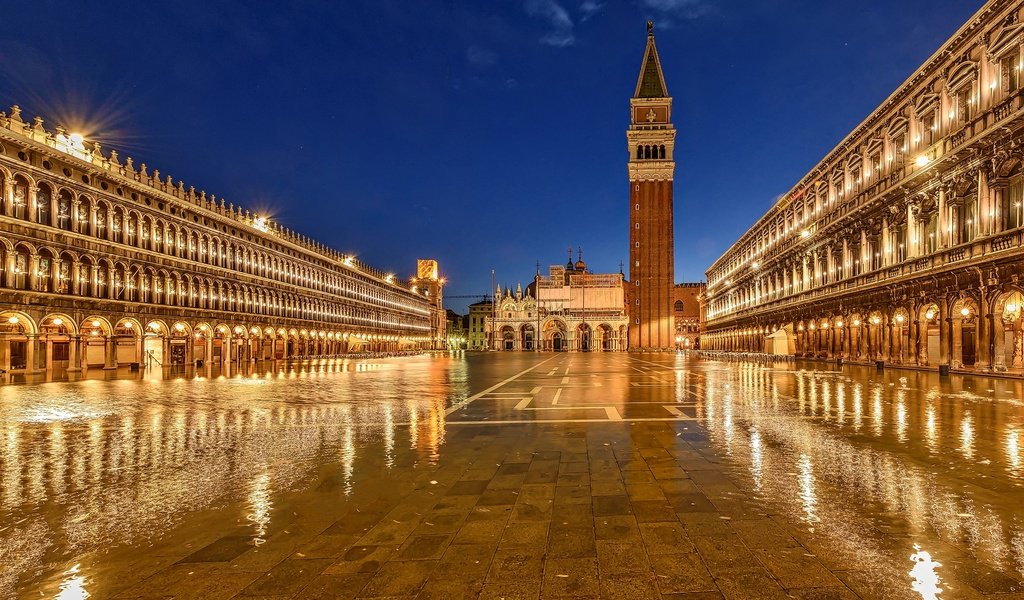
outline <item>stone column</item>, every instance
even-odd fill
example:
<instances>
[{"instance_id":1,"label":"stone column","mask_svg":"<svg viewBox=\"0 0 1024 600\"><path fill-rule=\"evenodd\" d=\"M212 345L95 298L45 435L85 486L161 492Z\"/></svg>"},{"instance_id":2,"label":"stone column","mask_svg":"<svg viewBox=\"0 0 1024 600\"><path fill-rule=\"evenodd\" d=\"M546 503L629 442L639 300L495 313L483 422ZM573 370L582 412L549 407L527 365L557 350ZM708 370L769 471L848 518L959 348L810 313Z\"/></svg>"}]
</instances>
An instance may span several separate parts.
<instances>
[{"instance_id":1,"label":"stone column","mask_svg":"<svg viewBox=\"0 0 1024 600\"><path fill-rule=\"evenodd\" d=\"M959 369L963 367L963 320L958 317L951 318L952 336L952 342L951 367Z\"/></svg>"},{"instance_id":2,"label":"stone column","mask_svg":"<svg viewBox=\"0 0 1024 600\"><path fill-rule=\"evenodd\" d=\"M38 336L35 334L26 334L27 339L26 346L26 366L25 373L30 374L38 372L37 357L37 346Z\"/></svg>"},{"instance_id":3,"label":"stone column","mask_svg":"<svg viewBox=\"0 0 1024 600\"><path fill-rule=\"evenodd\" d=\"M920 323L912 317L908 324L908 331L906 347L906 357L905 359L907 364L917 364L918 362L920 348L918 335Z\"/></svg>"},{"instance_id":4,"label":"stone column","mask_svg":"<svg viewBox=\"0 0 1024 600\"><path fill-rule=\"evenodd\" d=\"M79 229L79 214L78 216L80 201L76 198L72 198L70 202L70 216L69 214L71 231L78 233Z\"/></svg>"},{"instance_id":5,"label":"stone column","mask_svg":"<svg viewBox=\"0 0 1024 600\"><path fill-rule=\"evenodd\" d=\"M5 216L13 217L14 183L12 179L8 178L4 180L3 197L3 212Z\"/></svg>"},{"instance_id":6,"label":"stone column","mask_svg":"<svg viewBox=\"0 0 1024 600\"><path fill-rule=\"evenodd\" d=\"M1004 323L1001 315L994 315L992 318L992 325L991 329L993 345L992 369L997 372L1004 372L1007 370L1005 358L1005 335L1006 335Z\"/></svg>"},{"instance_id":7,"label":"stone column","mask_svg":"<svg viewBox=\"0 0 1024 600\"><path fill-rule=\"evenodd\" d=\"M72 335L69 338L69 355L68 372L79 372L82 370L80 362L79 347L81 343L80 336Z\"/></svg>"},{"instance_id":8,"label":"stone column","mask_svg":"<svg viewBox=\"0 0 1024 600\"><path fill-rule=\"evenodd\" d=\"M939 305L939 314L937 317L940 321L940 348L939 365L950 365L950 355L953 343L951 339L952 321L949 314L948 300L943 299Z\"/></svg>"},{"instance_id":9,"label":"stone column","mask_svg":"<svg viewBox=\"0 0 1024 600\"><path fill-rule=\"evenodd\" d=\"M50 290L54 293L60 293L61 284L60 274L62 263L63 261L58 257L54 257L51 263L50 278Z\"/></svg>"},{"instance_id":10,"label":"stone column","mask_svg":"<svg viewBox=\"0 0 1024 600\"><path fill-rule=\"evenodd\" d=\"M890 352L892 344L892 325L890 317L886 316L880 325L881 329L881 342L879 360L886 361L890 360L891 356Z\"/></svg>"},{"instance_id":11,"label":"stone column","mask_svg":"<svg viewBox=\"0 0 1024 600\"><path fill-rule=\"evenodd\" d=\"M917 336L916 341L917 365L925 366L929 364L928 347L929 331L930 327L927 319L921 316L917 322Z\"/></svg>"},{"instance_id":12,"label":"stone column","mask_svg":"<svg viewBox=\"0 0 1024 600\"><path fill-rule=\"evenodd\" d=\"M977 316L976 339L976 355L975 370L984 371L990 370L991 360L992 330L991 323L993 316L990 312L986 290L983 286L979 291L979 312ZM984 178L983 172L979 176L979 178ZM987 213L985 213L985 218L987 221Z\"/></svg>"},{"instance_id":13,"label":"stone column","mask_svg":"<svg viewBox=\"0 0 1024 600\"><path fill-rule=\"evenodd\" d=\"M40 258L39 254L33 254L29 256L28 267L28 273L29 289L33 291L38 291L38 273Z\"/></svg>"},{"instance_id":14,"label":"stone column","mask_svg":"<svg viewBox=\"0 0 1024 600\"><path fill-rule=\"evenodd\" d=\"M117 368L116 349L116 339L112 334L108 334L104 339L105 351L105 361L103 369L106 370L113 370Z\"/></svg>"},{"instance_id":15,"label":"stone column","mask_svg":"<svg viewBox=\"0 0 1024 600\"><path fill-rule=\"evenodd\" d=\"M12 288L16 287L16 275L15 271L16 265L16 253L8 251L6 259L5 282L5 287Z\"/></svg>"},{"instance_id":16,"label":"stone column","mask_svg":"<svg viewBox=\"0 0 1024 600\"><path fill-rule=\"evenodd\" d=\"M38 222L37 205L36 207L37 197L37 190L33 185L28 186L26 203L27 221L34 223Z\"/></svg>"}]
</instances>

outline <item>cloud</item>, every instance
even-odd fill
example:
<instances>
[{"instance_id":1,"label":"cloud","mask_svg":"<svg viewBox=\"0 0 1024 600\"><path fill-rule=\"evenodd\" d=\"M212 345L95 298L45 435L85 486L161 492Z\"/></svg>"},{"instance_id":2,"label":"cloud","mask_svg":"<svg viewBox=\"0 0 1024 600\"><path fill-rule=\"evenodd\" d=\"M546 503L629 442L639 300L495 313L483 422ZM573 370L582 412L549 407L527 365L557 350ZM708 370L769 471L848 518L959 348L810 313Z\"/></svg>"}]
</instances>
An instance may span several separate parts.
<instances>
[{"instance_id":1,"label":"cloud","mask_svg":"<svg viewBox=\"0 0 1024 600\"><path fill-rule=\"evenodd\" d=\"M711 7L703 0L640 0L641 5L646 8L660 14L661 18L672 17L684 19L696 19L710 12ZM668 25L672 21L658 23L662 25Z\"/></svg>"},{"instance_id":2,"label":"cloud","mask_svg":"<svg viewBox=\"0 0 1024 600\"><path fill-rule=\"evenodd\" d=\"M584 0L580 5L579 10L581 14L580 21L583 22L587 21L605 6L605 2L600 2L596 0Z\"/></svg>"},{"instance_id":3,"label":"cloud","mask_svg":"<svg viewBox=\"0 0 1024 600\"><path fill-rule=\"evenodd\" d=\"M466 59L471 65L482 68L488 67L494 65L496 61L496 56L494 52L482 47L472 45L467 48L466 55Z\"/></svg>"},{"instance_id":4,"label":"cloud","mask_svg":"<svg viewBox=\"0 0 1024 600\"><path fill-rule=\"evenodd\" d=\"M565 47L575 43L574 24L567 10L560 4L554 0L526 0L525 5L526 12L533 17L545 20L551 30L541 37L540 41L545 44L558 47Z\"/></svg>"}]
</instances>

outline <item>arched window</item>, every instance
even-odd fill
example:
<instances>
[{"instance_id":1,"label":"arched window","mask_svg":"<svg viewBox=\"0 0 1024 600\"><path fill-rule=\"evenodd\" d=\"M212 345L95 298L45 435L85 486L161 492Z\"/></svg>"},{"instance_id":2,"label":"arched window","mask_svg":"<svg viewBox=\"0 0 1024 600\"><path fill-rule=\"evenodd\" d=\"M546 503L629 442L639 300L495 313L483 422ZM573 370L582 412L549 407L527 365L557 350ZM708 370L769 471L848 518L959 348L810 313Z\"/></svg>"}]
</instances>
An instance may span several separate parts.
<instances>
[{"instance_id":1,"label":"arched window","mask_svg":"<svg viewBox=\"0 0 1024 600\"><path fill-rule=\"evenodd\" d=\"M56 225L61 229L69 231L72 229L72 203L70 194L66 190L61 192L57 202L57 206Z\"/></svg>"},{"instance_id":2,"label":"arched window","mask_svg":"<svg viewBox=\"0 0 1024 600\"><path fill-rule=\"evenodd\" d=\"M682 301L680 300L676 300L674 304L674 310L677 312L682 312L684 309L684 305Z\"/></svg>"},{"instance_id":3,"label":"arched window","mask_svg":"<svg viewBox=\"0 0 1024 600\"><path fill-rule=\"evenodd\" d=\"M643 147L639 144L636 149L636 158L638 159L642 159L643 157Z\"/></svg>"},{"instance_id":4,"label":"arched window","mask_svg":"<svg viewBox=\"0 0 1024 600\"><path fill-rule=\"evenodd\" d=\"M665 159L666 155L665 145L661 145L659 148L659 158L661 159Z\"/></svg>"},{"instance_id":5,"label":"arched window","mask_svg":"<svg viewBox=\"0 0 1024 600\"><path fill-rule=\"evenodd\" d=\"M35 204L36 212L36 222L43 225L51 225L51 205L52 193L50 188L46 184L41 184L37 189Z\"/></svg>"},{"instance_id":6,"label":"arched window","mask_svg":"<svg viewBox=\"0 0 1024 600\"><path fill-rule=\"evenodd\" d=\"M108 209L104 206L98 206L95 211L94 219L95 233L96 237L103 239L107 239L107 227Z\"/></svg>"},{"instance_id":7,"label":"arched window","mask_svg":"<svg viewBox=\"0 0 1024 600\"><path fill-rule=\"evenodd\" d=\"M13 217L20 219L28 219L27 207L28 187L27 181L20 176L16 176L14 180L13 191Z\"/></svg>"},{"instance_id":8,"label":"arched window","mask_svg":"<svg viewBox=\"0 0 1024 600\"><path fill-rule=\"evenodd\" d=\"M644 158L646 159L650 159L651 157L651 147L649 146L644 146Z\"/></svg>"}]
</instances>

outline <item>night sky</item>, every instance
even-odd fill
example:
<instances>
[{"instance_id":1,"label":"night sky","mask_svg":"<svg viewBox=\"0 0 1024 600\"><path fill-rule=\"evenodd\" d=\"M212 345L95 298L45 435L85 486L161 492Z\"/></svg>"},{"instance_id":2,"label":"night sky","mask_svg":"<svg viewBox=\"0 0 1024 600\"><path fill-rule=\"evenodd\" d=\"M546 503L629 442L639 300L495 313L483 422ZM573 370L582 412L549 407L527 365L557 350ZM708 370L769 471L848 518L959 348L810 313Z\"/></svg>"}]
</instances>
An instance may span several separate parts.
<instances>
[{"instance_id":1,"label":"night sky","mask_svg":"<svg viewBox=\"0 0 1024 600\"><path fill-rule=\"evenodd\" d=\"M582 247L590 269L615 273L628 254L628 187L626 178L628 107L643 56L647 18L653 19L677 129L675 203L676 281L701 281L705 268L970 17L983 3L979 0L912 0L864 2L737 0L383 0L301 1L53 2L25 2L0 22L0 105L20 104L26 118L39 114L50 128L58 122L159 171L252 210L268 211L276 221L381 268L409 277L418 257L436 257L450 282L446 294L486 293L493 268L500 283L531 280L535 264L565 263L567 247ZM470 300L452 300L449 307L462 311Z\"/></svg>"}]
</instances>

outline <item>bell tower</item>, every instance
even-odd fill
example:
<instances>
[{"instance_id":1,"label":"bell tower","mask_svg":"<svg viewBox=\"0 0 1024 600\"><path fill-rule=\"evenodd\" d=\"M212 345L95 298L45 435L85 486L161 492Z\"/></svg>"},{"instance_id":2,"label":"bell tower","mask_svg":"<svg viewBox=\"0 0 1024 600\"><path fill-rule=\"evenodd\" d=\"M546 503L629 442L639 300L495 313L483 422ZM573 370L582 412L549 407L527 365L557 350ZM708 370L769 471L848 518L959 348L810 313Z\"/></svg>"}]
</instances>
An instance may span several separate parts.
<instances>
[{"instance_id":1,"label":"bell tower","mask_svg":"<svg viewBox=\"0 0 1024 600\"><path fill-rule=\"evenodd\" d=\"M628 170L630 190L630 222L629 315L629 349L639 351L670 350L674 348L673 303L674 268L673 217L674 144L676 131L671 122L672 99L668 94L654 39L653 22L648 21L646 47L634 94L630 101L631 121L627 136L629 155Z\"/></svg>"}]
</instances>

